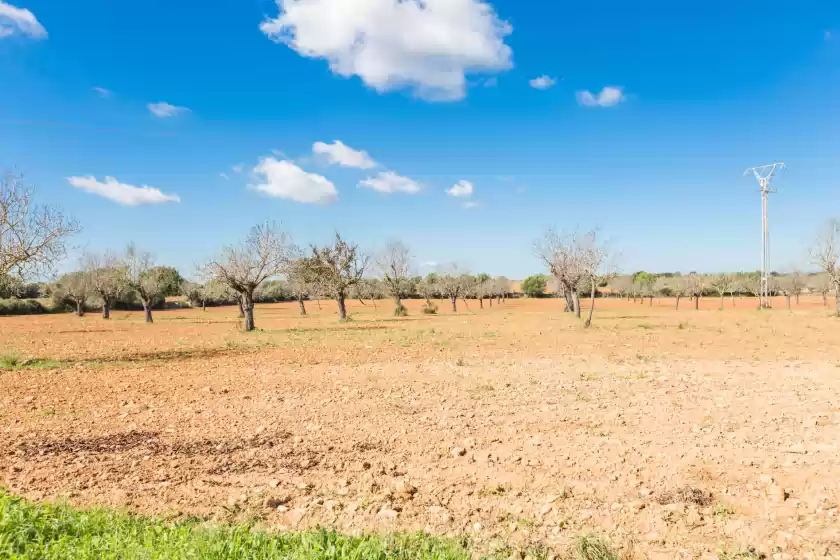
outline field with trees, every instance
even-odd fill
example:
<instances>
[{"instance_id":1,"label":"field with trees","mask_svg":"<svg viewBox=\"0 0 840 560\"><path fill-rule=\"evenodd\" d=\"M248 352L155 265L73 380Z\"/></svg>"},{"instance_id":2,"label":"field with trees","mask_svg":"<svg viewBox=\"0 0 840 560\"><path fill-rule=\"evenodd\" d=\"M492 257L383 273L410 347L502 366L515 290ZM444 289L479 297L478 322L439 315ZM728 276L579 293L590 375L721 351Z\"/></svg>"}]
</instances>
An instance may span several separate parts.
<instances>
[{"instance_id":1,"label":"field with trees","mask_svg":"<svg viewBox=\"0 0 840 560\"><path fill-rule=\"evenodd\" d=\"M23 557L130 557L154 549L158 557L244 557L471 558L621 557L814 558L840 555L840 407L840 337L836 229L828 226L809 255L813 271L774 274L772 308L757 308L757 273L621 273L616 252L597 231L547 232L530 249L538 275L515 282L450 263L418 276L410 247L395 239L367 249L336 233L326 245L302 245L273 223L261 223L190 271L173 269L136 244L84 255L62 275L54 273L78 224L54 209L36 207L19 178L6 177L0 200L0 296L0 351L0 552Z\"/></svg>"}]
</instances>

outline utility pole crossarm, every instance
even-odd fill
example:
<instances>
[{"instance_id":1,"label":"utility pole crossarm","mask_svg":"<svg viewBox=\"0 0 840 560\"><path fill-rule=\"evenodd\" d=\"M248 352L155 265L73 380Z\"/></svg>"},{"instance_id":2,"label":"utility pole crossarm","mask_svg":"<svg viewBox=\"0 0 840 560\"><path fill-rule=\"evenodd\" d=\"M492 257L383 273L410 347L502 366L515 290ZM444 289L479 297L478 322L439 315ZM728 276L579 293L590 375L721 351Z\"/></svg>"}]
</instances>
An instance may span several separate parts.
<instances>
[{"instance_id":1,"label":"utility pole crossarm","mask_svg":"<svg viewBox=\"0 0 840 560\"><path fill-rule=\"evenodd\" d=\"M786 168L783 162L769 164L750 168L745 171L744 176L752 173L759 182L762 199L762 259L761 278L760 301L759 306L762 308L770 307L770 269L769 246L768 203L768 195L777 191L769 188L776 171Z\"/></svg>"}]
</instances>

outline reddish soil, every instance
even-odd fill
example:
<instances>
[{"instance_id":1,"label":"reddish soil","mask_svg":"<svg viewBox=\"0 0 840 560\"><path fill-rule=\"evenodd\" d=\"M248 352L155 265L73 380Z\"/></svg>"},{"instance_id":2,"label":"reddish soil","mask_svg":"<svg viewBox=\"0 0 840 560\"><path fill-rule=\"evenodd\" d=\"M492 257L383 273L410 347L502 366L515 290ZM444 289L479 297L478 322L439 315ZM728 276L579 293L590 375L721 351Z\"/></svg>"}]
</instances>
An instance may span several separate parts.
<instances>
[{"instance_id":1,"label":"reddish soil","mask_svg":"<svg viewBox=\"0 0 840 560\"><path fill-rule=\"evenodd\" d=\"M670 299L643 303L598 299L593 329L586 330L554 300L513 300L482 309L473 300L457 314L421 315L419 302L409 302L411 317L389 318L390 302L351 306L355 321L339 326L332 303L308 304L311 317L297 317L296 304L257 306L257 333L241 333L232 308L159 312L154 325L143 325L141 314L117 312L109 323L94 315L0 318L0 349L62 362L52 369L0 370L0 482L16 493L38 500L64 497L74 504L119 506L145 513L204 516L221 521L256 521L270 527L302 528L325 524L347 532L425 529L438 534L469 534L480 549L563 549L581 532L602 534L651 558L724 556L752 547L775 558L840 556L840 324L817 298L805 298L789 312L782 298L771 311L755 311L754 300L736 300L736 309L709 298L697 312L686 298L676 312Z\"/></svg>"}]
</instances>

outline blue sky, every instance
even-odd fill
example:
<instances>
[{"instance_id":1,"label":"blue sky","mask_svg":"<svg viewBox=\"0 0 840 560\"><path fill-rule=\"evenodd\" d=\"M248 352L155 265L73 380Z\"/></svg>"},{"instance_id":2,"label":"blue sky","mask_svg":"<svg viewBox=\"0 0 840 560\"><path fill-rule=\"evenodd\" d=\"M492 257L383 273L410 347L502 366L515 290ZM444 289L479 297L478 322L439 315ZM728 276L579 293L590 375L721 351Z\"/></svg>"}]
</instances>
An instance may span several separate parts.
<instances>
[{"instance_id":1,"label":"blue sky","mask_svg":"<svg viewBox=\"0 0 840 560\"><path fill-rule=\"evenodd\" d=\"M746 167L784 159L789 168L777 177L771 207L773 268L807 265L803 248L822 220L837 214L840 201L840 5L835 1L706 2L695 7L661 1L576 3L499 0L427 0L424 9L387 0L279 0L145 2L14 0L0 4L0 167L19 170L37 187L40 201L59 205L82 221L85 230L73 243L89 249L120 248L131 240L187 273L221 245L239 240L253 224L268 219L280 221L299 244L327 241L335 229L372 251L394 236L411 245L418 263L457 261L469 269L517 278L541 270L530 246L549 225L563 229L600 227L620 252L623 270L754 270L760 263L760 202L755 180L741 176ZM111 199L87 191L111 192ZM159 190L138 192L144 184Z\"/></svg>"}]
</instances>

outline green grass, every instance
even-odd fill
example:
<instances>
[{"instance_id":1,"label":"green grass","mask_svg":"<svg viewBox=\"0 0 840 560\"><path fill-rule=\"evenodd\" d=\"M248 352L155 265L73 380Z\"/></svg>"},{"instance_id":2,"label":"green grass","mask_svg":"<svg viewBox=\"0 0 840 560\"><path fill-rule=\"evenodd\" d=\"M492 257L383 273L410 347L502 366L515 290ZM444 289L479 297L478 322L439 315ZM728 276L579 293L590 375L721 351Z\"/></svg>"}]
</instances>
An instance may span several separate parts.
<instances>
[{"instance_id":1,"label":"green grass","mask_svg":"<svg viewBox=\"0 0 840 560\"><path fill-rule=\"evenodd\" d=\"M580 536L576 542L575 549L576 556L581 560L619 560L620 556L606 541L598 537L592 536Z\"/></svg>"},{"instance_id":2,"label":"green grass","mask_svg":"<svg viewBox=\"0 0 840 560\"><path fill-rule=\"evenodd\" d=\"M52 369L62 367L62 362L45 358L33 359L25 359L16 353L7 353L0 356L0 371L5 370L38 369Z\"/></svg>"},{"instance_id":3,"label":"green grass","mask_svg":"<svg viewBox=\"0 0 840 560\"><path fill-rule=\"evenodd\" d=\"M0 489L0 558L39 559L192 559L375 560L412 560L417 559L452 560L469 560L472 556L463 544L419 534L350 537L326 530L312 532L279 534L256 531L246 526L234 527L211 527L192 521L171 523L107 510L77 510L64 505L37 505L11 496Z\"/></svg>"}]
</instances>

